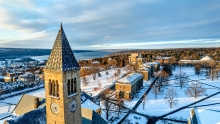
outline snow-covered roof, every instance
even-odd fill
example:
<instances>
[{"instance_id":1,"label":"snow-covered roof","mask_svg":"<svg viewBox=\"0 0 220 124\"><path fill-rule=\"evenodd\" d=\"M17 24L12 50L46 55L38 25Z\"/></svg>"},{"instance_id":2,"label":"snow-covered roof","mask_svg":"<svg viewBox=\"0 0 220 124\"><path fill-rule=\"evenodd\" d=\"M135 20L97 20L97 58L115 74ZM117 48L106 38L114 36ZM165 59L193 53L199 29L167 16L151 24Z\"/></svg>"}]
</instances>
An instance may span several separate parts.
<instances>
[{"instance_id":1,"label":"snow-covered roof","mask_svg":"<svg viewBox=\"0 0 220 124\"><path fill-rule=\"evenodd\" d=\"M198 108L194 108L194 112L196 113L196 117L197 117L198 124L220 124L220 117L219 119L220 115L220 111L207 109Z\"/></svg>"},{"instance_id":2,"label":"snow-covered roof","mask_svg":"<svg viewBox=\"0 0 220 124\"><path fill-rule=\"evenodd\" d=\"M178 60L181 62L199 62L199 60Z\"/></svg>"},{"instance_id":3,"label":"snow-covered roof","mask_svg":"<svg viewBox=\"0 0 220 124\"><path fill-rule=\"evenodd\" d=\"M155 59L171 59L171 57L164 57L159 56L155 57Z\"/></svg>"},{"instance_id":4,"label":"snow-covered roof","mask_svg":"<svg viewBox=\"0 0 220 124\"><path fill-rule=\"evenodd\" d=\"M171 57L163 57L163 59L171 59Z\"/></svg>"},{"instance_id":5,"label":"snow-covered roof","mask_svg":"<svg viewBox=\"0 0 220 124\"><path fill-rule=\"evenodd\" d=\"M6 77L8 76L4 77L4 79L11 79L11 77Z\"/></svg>"},{"instance_id":6,"label":"snow-covered roof","mask_svg":"<svg viewBox=\"0 0 220 124\"><path fill-rule=\"evenodd\" d=\"M46 108L44 105L44 107L36 109L24 114L24 115L19 116L10 120L7 120L8 124L31 124L29 123L36 124L46 124Z\"/></svg>"},{"instance_id":7,"label":"snow-covered roof","mask_svg":"<svg viewBox=\"0 0 220 124\"><path fill-rule=\"evenodd\" d=\"M117 81L117 82L126 83L134 83L135 80L141 78L142 76L142 74L136 73L132 74L129 75L131 76L127 76L122 78Z\"/></svg>"},{"instance_id":8,"label":"snow-covered roof","mask_svg":"<svg viewBox=\"0 0 220 124\"><path fill-rule=\"evenodd\" d=\"M212 58L208 56L206 56L201 59L203 61L212 60Z\"/></svg>"},{"instance_id":9,"label":"snow-covered roof","mask_svg":"<svg viewBox=\"0 0 220 124\"><path fill-rule=\"evenodd\" d=\"M141 70L146 71L150 71L150 69L146 67L142 67L137 70L143 71Z\"/></svg>"},{"instance_id":10,"label":"snow-covered roof","mask_svg":"<svg viewBox=\"0 0 220 124\"><path fill-rule=\"evenodd\" d=\"M99 64L99 61L92 61L94 62L90 62L93 64Z\"/></svg>"},{"instance_id":11,"label":"snow-covered roof","mask_svg":"<svg viewBox=\"0 0 220 124\"><path fill-rule=\"evenodd\" d=\"M152 65L159 65L161 63L157 62L148 62L145 64Z\"/></svg>"},{"instance_id":12,"label":"snow-covered roof","mask_svg":"<svg viewBox=\"0 0 220 124\"><path fill-rule=\"evenodd\" d=\"M32 95L25 94L23 95L22 96L14 109L13 114L17 115L19 116L24 114L35 109L34 108L33 106L35 101L35 98L39 98L39 104L38 108L39 107L45 106L45 101L46 103L45 99L37 97Z\"/></svg>"}]
</instances>

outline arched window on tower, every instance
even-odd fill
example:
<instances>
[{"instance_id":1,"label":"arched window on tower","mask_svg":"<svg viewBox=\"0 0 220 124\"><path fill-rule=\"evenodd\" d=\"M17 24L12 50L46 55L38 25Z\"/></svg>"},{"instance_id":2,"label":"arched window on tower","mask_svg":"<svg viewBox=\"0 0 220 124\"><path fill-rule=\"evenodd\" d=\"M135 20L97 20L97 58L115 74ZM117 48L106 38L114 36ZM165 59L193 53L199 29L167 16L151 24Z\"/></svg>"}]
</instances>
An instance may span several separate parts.
<instances>
[{"instance_id":1,"label":"arched window on tower","mask_svg":"<svg viewBox=\"0 0 220 124\"><path fill-rule=\"evenodd\" d=\"M49 90L49 95L52 95L52 86L51 79L49 79L49 84L48 82Z\"/></svg>"},{"instance_id":2,"label":"arched window on tower","mask_svg":"<svg viewBox=\"0 0 220 124\"><path fill-rule=\"evenodd\" d=\"M55 85L55 89L56 93L55 91L56 95L54 96L59 97L59 86L58 81L57 79Z\"/></svg>"},{"instance_id":3,"label":"arched window on tower","mask_svg":"<svg viewBox=\"0 0 220 124\"><path fill-rule=\"evenodd\" d=\"M74 93L78 92L77 91L77 90L76 77L75 79L74 77Z\"/></svg>"},{"instance_id":4,"label":"arched window on tower","mask_svg":"<svg viewBox=\"0 0 220 124\"><path fill-rule=\"evenodd\" d=\"M51 95L55 96L55 83L53 79L52 81L52 94Z\"/></svg>"},{"instance_id":5,"label":"arched window on tower","mask_svg":"<svg viewBox=\"0 0 220 124\"><path fill-rule=\"evenodd\" d=\"M71 80L71 94L75 93L73 92L74 90L74 85L73 78Z\"/></svg>"},{"instance_id":6,"label":"arched window on tower","mask_svg":"<svg viewBox=\"0 0 220 124\"><path fill-rule=\"evenodd\" d=\"M70 79L68 79L67 88L68 86L68 95L70 95L70 89L71 88L70 84L71 86Z\"/></svg>"}]
</instances>

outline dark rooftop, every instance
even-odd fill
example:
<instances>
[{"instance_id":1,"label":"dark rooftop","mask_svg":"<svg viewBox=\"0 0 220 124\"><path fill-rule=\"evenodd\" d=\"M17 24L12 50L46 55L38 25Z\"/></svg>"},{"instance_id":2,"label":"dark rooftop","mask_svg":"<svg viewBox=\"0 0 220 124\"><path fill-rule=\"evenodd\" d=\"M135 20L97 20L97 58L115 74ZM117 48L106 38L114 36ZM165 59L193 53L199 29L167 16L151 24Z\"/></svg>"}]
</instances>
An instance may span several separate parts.
<instances>
[{"instance_id":1,"label":"dark rooftop","mask_svg":"<svg viewBox=\"0 0 220 124\"><path fill-rule=\"evenodd\" d=\"M64 31L61 22L61 25L58 33L54 44L51 52L47 63L45 67L46 70L52 70L66 72L64 71L79 70L80 68L80 67L76 60L72 50L70 46Z\"/></svg>"}]
</instances>

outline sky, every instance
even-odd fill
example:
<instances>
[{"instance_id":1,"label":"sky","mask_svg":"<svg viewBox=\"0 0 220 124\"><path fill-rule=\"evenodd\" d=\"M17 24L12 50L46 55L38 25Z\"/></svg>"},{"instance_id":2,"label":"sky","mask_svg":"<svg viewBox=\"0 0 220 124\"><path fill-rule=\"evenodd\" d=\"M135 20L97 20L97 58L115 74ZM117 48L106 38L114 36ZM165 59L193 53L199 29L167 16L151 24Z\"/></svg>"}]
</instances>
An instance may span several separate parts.
<instances>
[{"instance_id":1,"label":"sky","mask_svg":"<svg viewBox=\"0 0 220 124\"><path fill-rule=\"evenodd\" d=\"M145 49L181 48L204 47L220 47L220 0L214 0L210 1L206 0L0 0L0 47L27 48L52 48L61 23L62 22L65 33L72 49Z\"/></svg>"}]
</instances>

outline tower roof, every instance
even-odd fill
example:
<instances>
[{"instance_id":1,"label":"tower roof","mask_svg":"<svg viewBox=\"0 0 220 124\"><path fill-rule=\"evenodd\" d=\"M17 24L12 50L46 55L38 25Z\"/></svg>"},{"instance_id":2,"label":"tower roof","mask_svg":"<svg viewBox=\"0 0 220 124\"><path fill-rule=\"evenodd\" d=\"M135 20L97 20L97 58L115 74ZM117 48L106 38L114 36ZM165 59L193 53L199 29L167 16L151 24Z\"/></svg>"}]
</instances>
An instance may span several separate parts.
<instances>
[{"instance_id":1,"label":"tower roof","mask_svg":"<svg viewBox=\"0 0 220 124\"><path fill-rule=\"evenodd\" d=\"M51 52L48 60L45 67L46 70L65 71L68 71L81 69L77 61L76 60L72 50L67 39L61 23L60 28L57 35L56 39Z\"/></svg>"}]
</instances>

